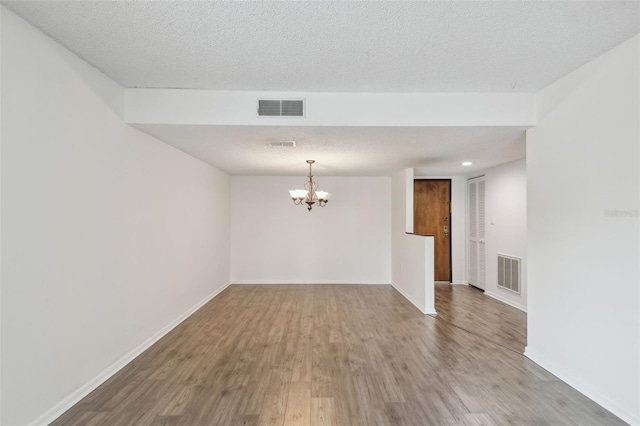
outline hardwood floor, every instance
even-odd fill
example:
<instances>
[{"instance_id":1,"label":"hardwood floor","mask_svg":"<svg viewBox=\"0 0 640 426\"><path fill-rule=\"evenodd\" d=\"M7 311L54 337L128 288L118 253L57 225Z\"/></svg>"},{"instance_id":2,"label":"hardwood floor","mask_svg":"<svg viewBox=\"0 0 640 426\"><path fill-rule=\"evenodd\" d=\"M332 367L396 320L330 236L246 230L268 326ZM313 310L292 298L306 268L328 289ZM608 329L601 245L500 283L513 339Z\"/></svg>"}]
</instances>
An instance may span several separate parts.
<instances>
[{"instance_id":1,"label":"hardwood floor","mask_svg":"<svg viewBox=\"0 0 640 426\"><path fill-rule=\"evenodd\" d=\"M624 423L523 356L436 318L423 315L390 286L332 285L278 285L262 286L234 285L227 289L105 383L56 420L53 425L400 425L573 425L578 424L615 425Z\"/></svg>"},{"instance_id":2,"label":"hardwood floor","mask_svg":"<svg viewBox=\"0 0 640 426\"><path fill-rule=\"evenodd\" d=\"M522 354L526 346L526 313L487 296L478 288L463 285L436 284L435 289L435 304L438 317L450 323Z\"/></svg>"}]
</instances>

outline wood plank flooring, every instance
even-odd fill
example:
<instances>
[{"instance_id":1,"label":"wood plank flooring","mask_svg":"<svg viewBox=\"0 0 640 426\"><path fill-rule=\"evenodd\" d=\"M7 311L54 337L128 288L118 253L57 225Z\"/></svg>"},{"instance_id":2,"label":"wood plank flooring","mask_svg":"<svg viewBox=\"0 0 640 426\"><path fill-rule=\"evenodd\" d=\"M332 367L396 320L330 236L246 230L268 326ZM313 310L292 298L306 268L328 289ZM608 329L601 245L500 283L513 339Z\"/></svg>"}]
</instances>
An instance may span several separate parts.
<instances>
[{"instance_id":1,"label":"wood plank flooring","mask_svg":"<svg viewBox=\"0 0 640 426\"><path fill-rule=\"evenodd\" d=\"M526 345L526 313L487 296L480 290L474 287L463 285L435 284L435 305L438 318L449 322L470 332L486 338L498 344L514 350L519 353L524 353Z\"/></svg>"},{"instance_id":2,"label":"wood plank flooring","mask_svg":"<svg viewBox=\"0 0 640 426\"><path fill-rule=\"evenodd\" d=\"M276 285L264 286L234 285L227 289L101 386L57 419L53 425L413 425L616 425L624 423L523 356L436 318L423 315L390 286L334 285Z\"/></svg>"}]
</instances>

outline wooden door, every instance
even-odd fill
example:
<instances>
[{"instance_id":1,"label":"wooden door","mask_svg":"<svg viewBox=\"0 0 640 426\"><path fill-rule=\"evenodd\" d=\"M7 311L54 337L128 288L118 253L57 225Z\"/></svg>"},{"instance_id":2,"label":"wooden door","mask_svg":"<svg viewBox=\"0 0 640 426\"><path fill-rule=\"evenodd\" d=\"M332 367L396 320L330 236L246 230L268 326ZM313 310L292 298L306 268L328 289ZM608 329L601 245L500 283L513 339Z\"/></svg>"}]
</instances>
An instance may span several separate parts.
<instances>
[{"instance_id":1,"label":"wooden door","mask_svg":"<svg viewBox=\"0 0 640 426\"><path fill-rule=\"evenodd\" d=\"M451 180L435 180L419 179L414 181L414 234L434 236L434 255L435 281L442 281L451 282L451 216L450 212L451 190Z\"/></svg>"}]
</instances>

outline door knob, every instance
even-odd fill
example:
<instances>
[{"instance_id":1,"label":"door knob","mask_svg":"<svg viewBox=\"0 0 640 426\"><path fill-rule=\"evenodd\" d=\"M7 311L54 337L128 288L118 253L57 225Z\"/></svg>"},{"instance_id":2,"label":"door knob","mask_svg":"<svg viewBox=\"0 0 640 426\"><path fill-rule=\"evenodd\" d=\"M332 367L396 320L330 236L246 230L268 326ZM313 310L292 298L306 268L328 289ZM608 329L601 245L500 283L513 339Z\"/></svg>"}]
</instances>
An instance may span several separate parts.
<instances>
[{"instance_id":1,"label":"door knob","mask_svg":"<svg viewBox=\"0 0 640 426\"><path fill-rule=\"evenodd\" d=\"M448 234L448 226L445 225L443 228L444 234L446 237Z\"/></svg>"}]
</instances>

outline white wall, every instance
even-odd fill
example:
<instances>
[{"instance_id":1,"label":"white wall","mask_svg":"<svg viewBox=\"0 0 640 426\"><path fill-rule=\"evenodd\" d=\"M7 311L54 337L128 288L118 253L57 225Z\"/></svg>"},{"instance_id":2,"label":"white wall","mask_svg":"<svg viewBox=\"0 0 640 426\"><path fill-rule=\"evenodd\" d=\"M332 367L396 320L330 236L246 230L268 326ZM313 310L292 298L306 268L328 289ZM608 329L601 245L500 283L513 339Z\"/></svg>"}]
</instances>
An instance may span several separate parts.
<instances>
[{"instance_id":1,"label":"white wall","mask_svg":"<svg viewBox=\"0 0 640 426\"><path fill-rule=\"evenodd\" d=\"M2 200L1 191L2 183L0 178L0 423L2 418L2 385L1 387L2 379L2 306L2 259L1 248L2 234L1 230L2 226L2 221L1 208ZM2 160L1 161L2 153L2 79L0 78L0 177L2 174L1 170ZM1 53L2 27L2 18L5 8L0 6L0 51ZM0 53L0 74L2 67L2 56Z\"/></svg>"},{"instance_id":2,"label":"white wall","mask_svg":"<svg viewBox=\"0 0 640 426\"><path fill-rule=\"evenodd\" d=\"M302 173L300 177L231 177L231 183L231 277L233 283L340 283L389 284L391 280L391 205L391 177L337 177L315 176L321 190L330 191L333 195L326 207L315 206L310 213L305 207L294 205L287 190L303 187L305 178Z\"/></svg>"},{"instance_id":3,"label":"white wall","mask_svg":"<svg viewBox=\"0 0 640 426\"><path fill-rule=\"evenodd\" d=\"M466 214L467 180L466 176L415 176L414 179L451 179L451 248L452 284L468 284L467 275L467 247L466 249L467 238L466 234L467 218Z\"/></svg>"},{"instance_id":4,"label":"white wall","mask_svg":"<svg viewBox=\"0 0 640 426\"><path fill-rule=\"evenodd\" d=\"M640 69L639 62L640 36L636 36L538 93L539 124L527 132L528 218L528 343L526 355L629 423L640 424L640 283L639 259L640 133Z\"/></svg>"},{"instance_id":5,"label":"white wall","mask_svg":"<svg viewBox=\"0 0 640 426\"><path fill-rule=\"evenodd\" d=\"M526 277L527 267L526 251L527 239L527 213L526 209L527 185L526 167L525 160L520 160L486 170L485 175L485 196L486 262L485 266L486 274L486 283L485 294L507 303L522 310L527 311L527 281ZM521 294L497 287L497 253L521 258Z\"/></svg>"},{"instance_id":6,"label":"white wall","mask_svg":"<svg viewBox=\"0 0 640 426\"><path fill-rule=\"evenodd\" d=\"M188 311L220 289L229 281L229 183L226 175L124 124L118 114L122 112L123 89L7 10L2 7L2 166L2 307L2 425L22 425L36 420L45 424L125 362Z\"/></svg>"},{"instance_id":7,"label":"white wall","mask_svg":"<svg viewBox=\"0 0 640 426\"><path fill-rule=\"evenodd\" d=\"M392 284L398 291L421 311L426 314L435 314L434 281L434 238L410 234L413 230L413 169L405 169L395 174L392 179L392 221L391 225L392 237Z\"/></svg>"}]
</instances>

